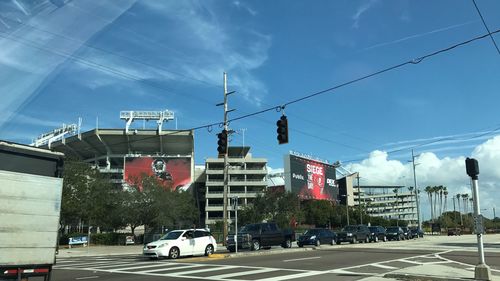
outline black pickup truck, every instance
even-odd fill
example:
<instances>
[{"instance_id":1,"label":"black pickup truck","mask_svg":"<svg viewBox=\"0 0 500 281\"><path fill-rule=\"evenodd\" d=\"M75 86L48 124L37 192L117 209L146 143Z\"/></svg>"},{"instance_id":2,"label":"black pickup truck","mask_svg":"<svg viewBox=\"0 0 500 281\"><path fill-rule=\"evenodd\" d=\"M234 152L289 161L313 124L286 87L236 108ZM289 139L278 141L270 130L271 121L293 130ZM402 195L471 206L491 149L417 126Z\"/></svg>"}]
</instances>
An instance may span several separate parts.
<instances>
[{"instance_id":1,"label":"black pickup truck","mask_svg":"<svg viewBox=\"0 0 500 281\"><path fill-rule=\"evenodd\" d=\"M291 230L281 230L276 223L257 223L243 226L240 230L237 237L237 245L238 249L248 249L257 251L263 248L269 248L272 246L281 246L284 248L290 248L294 240L295 242L295 233ZM236 248L235 234L231 234L226 239L226 247L230 252L234 252Z\"/></svg>"}]
</instances>

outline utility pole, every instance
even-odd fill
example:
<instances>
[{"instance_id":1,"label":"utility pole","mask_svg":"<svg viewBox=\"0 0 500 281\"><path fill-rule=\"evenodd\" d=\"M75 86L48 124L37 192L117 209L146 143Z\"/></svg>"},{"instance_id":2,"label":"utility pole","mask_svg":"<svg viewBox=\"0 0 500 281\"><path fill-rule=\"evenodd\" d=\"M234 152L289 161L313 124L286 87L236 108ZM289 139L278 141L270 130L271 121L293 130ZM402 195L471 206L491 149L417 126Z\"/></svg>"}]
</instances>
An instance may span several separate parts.
<instances>
[{"instance_id":1,"label":"utility pole","mask_svg":"<svg viewBox=\"0 0 500 281\"><path fill-rule=\"evenodd\" d=\"M227 143L225 148L224 155L223 181L224 186L223 187L223 237L223 242L225 245L225 240L228 234L228 174L228 151L229 143ZM227 100L227 96L235 92L227 92L227 75L225 71L223 74L224 96L224 102L216 105L219 106L224 105L224 115L223 128L229 135L228 122L228 113L234 110L228 110Z\"/></svg>"},{"instance_id":2,"label":"utility pole","mask_svg":"<svg viewBox=\"0 0 500 281\"><path fill-rule=\"evenodd\" d=\"M496 218L495 207L493 207L493 219L495 219Z\"/></svg>"},{"instance_id":3,"label":"utility pole","mask_svg":"<svg viewBox=\"0 0 500 281\"><path fill-rule=\"evenodd\" d=\"M412 160L413 172L415 191L416 200L417 212L418 228L421 229L422 229L422 225L420 213L419 196L419 189L417 185L417 181L415 168L417 164L415 164L415 158L413 148L412 150Z\"/></svg>"},{"instance_id":4,"label":"utility pole","mask_svg":"<svg viewBox=\"0 0 500 281\"><path fill-rule=\"evenodd\" d=\"M361 197L360 187L359 178L360 180L359 172L355 173L357 174L356 178L357 178L358 197L358 206L360 218L360 224L363 224L362 218L362 214Z\"/></svg>"}]
</instances>

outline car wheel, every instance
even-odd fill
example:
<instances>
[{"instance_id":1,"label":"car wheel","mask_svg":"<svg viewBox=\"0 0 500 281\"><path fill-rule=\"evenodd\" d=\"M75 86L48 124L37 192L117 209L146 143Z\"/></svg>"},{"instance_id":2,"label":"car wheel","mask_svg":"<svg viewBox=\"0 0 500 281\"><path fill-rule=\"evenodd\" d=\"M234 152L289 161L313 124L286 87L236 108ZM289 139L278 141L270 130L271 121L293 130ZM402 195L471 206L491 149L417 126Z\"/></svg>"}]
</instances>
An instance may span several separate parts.
<instances>
[{"instance_id":1,"label":"car wheel","mask_svg":"<svg viewBox=\"0 0 500 281\"><path fill-rule=\"evenodd\" d=\"M205 252L205 256L209 256L213 254L214 253L214 249L213 245L210 244L206 246Z\"/></svg>"},{"instance_id":2,"label":"car wheel","mask_svg":"<svg viewBox=\"0 0 500 281\"><path fill-rule=\"evenodd\" d=\"M334 245L335 244L335 240L336 239L332 238L331 243L331 245Z\"/></svg>"},{"instance_id":3,"label":"car wheel","mask_svg":"<svg viewBox=\"0 0 500 281\"><path fill-rule=\"evenodd\" d=\"M257 240L253 240L252 243L252 250L256 251L260 250L260 242Z\"/></svg>"},{"instance_id":4,"label":"car wheel","mask_svg":"<svg viewBox=\"0 0 500 281\"><path fill-rule=\"evenodd\" d=\"M383 237L383 242L387 242L388 241L386 236Z\"/></svg>"},{"instance_id":5,"label":"car wheel","mask_svg":"<svg viewBox=\"0 0 500 281\"><path fill-rule=\"evenodd\" d=\"M353 237L350 243L352 244L356 244L357 242L357 241L356 237Z\"/></svg>"},{"instance_id":6,"label":"car wheel","mask_svg":"<svg viewBox=\"0 0 500 281\"><path fill-rule=\"evenodd\" d=\"M172 259L177 259L179 257L180 253L178 248L176 247L172 247L169 252L169 258Z\"/></svg>"},{"instance_id":7,"label":"car wheel","mask_svg":"<svg viewBox=\"0 0 500 281\"><path fill-rule=\"evenodd\" d=\"M398 236L397 239L397 241L401 241L401 236Z\"/></svg>"},{"instance_id":8,"label":"car wheel","mask_svg":"<svg viewBox=\"0 0 500 281\"><path fill-rule=\"evenodd\" d=\"M374 242L376 243L380 241L379 240L378 236L375 236Z\"/></svg>"},{"instance_id":9,"label":"car wheel","mask_svg":"<svg viewBox=\"0 0 500 281\"><path fill-rule=\"evenodd\" d=\"M287 238L283 244L282 247L285 248L291 248L292 244L291 239Z\"/></svg>"},{"instance_id":10,"label":"car wheel","mask_svg":"<svg viewBox=\"0 0 500 281\"><path fill-rule=\"evenodd\" d=\"M318 240L316 240L315 244L318 248L321 244L319 238Z\"/></svg>"},{"instance_id":11,"label":"car wheel","mask_svg":"<svg viewBox=\"0 0 500 281\"><path fill-rule=\"evenodd\" d=\"M297 246L302 248L303 246L303 244L297 244L299 245Z\"/></svg>"},{"instance_id":12,"label":"car wheel","mask_svg":"<svg viewBox=\"0 0 500 281\"><path fill-rule=\"evenodd\" d=\"M364 243L369 243L370 241L369 237L367 236L365 239Z\"/></svg>"},{"instance_id":13,"label":"car wheel","mask_svg":"<svg viewBox=\"0 0 500 281\"><path fill-rule=\"evenodd\" d=\"M339 241L337 241L336 244L339 245L342 243Z\"/></svg>"}]
</instances>

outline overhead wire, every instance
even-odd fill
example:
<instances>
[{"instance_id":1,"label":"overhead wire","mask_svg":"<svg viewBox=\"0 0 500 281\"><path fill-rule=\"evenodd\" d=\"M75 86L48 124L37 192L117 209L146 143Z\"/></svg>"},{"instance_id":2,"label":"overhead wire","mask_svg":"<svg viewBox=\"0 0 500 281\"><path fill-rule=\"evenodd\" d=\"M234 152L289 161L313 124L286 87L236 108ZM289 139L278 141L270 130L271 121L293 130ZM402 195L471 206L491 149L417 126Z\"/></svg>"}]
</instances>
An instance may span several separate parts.
<instances>
[{"instance_id":1,"label":"overhead wire","mask_svg":"<svg viewBox=\"0 0 500 281\"><path fill-rule=\"evenodd\" d=\"M285 109L286 106L306 100L332 91L367 79L402 67L407 65L418 64L426 59L468 44L500 32L500 28L487 34L475 37L436 51L408 61L394 65L378 71L320 91L286 102L281 105L274 106L255 112L236 117L228 120L228 122L232 122L254 116L274 110L278 112ZM30 45L35 48L67 57L84 64L94 66L101 70L105 70L117 75L136 81L145 83L145 81L139 79L133 75L93 62L89 62L83 59L70 54L61 54L36 45L34 43L29 44ZM221 125L224 122L217 122L209 124L203 125L189 129L181 130L186 131L196 130L204 128L209 128L217 125ZM22 40L30 41L31 40L21 39L10 38L14 35L7 33L8 36L1 35L6 33L0 32L0 38L1 37L19 42L25 44ZM148 83L151 86L164 90L166 89L157 85ZM399 150L391 151L392 152L396 152Z\"/></svg>"},{"instance_id":2,"label":"overhead wire","mask_svg":"<svg viewBox=\"0 0 500 281\"><path fill-rule=\"evenodd\" d=\"M500 55L500 50L488 27L482 14L475 0L472 0L473 3L480 17L482 22L490 37L496 49L498 54Z\"/></svg>"}]
</instances>

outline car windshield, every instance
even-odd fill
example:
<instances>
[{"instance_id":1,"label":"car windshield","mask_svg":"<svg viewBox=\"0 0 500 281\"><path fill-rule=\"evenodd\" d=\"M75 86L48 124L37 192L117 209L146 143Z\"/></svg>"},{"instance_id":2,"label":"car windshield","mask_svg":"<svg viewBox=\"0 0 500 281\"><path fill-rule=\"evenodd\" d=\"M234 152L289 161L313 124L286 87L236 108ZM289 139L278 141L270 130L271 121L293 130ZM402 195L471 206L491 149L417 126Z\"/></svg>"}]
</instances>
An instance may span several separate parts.
<instances>
[{"instance_id":1,"label":"car windshield","mask_svg":"<svg viewBox=\"0 0 500 281\"><path fill-rule=\"evenodd\" d=\"M377 231L377 227L369 227L369 229L372 233L373 232Z\"/></svg>"},{"instance_id":2,"label":"car windshield","mask_svg":"<svg viewBox=\"0 0 500 281\"><path fill-rule=\"evenodd\" d=\"M306 230L304 233L304 235L315 235L319 234L319 230L317 229L308 229L310 230Z\"/></svg>"},{"instance_id":3,"label":"car windshield","mask_svg":"<svg viewBox=\"0 0 500 281\"><path fill-rule=\"evenodd\" d=\"M174 240L178 238L179 238L179 236L184 232L182 231L170 231L172 232L168 232L167 234L160 238L160 240Z\"/></svg>"},{"instance_id":4,"label":"car windshield","mask_svg":"<svg viewBox=\"0 0 500 281\"><path fill-rule=\"evenodd\" d=\"M241 232L254 232L259 230L259 225L255 224L250 224L252 225L247 225L241 228L240 231Z\"/></svg>"},{"instance_id":5,"label":"car windshield","mask_svg":"<svg viewBox=\"0 0 500 281\"><path fill-rule=\"evenodd\" d=\"M390 227L386 229L388 230L386 231L391 232L396 232L400 230L396 227Z\"/></svg>"},{"instance_id":6,"label":"car windshield","mask_svg":"<svg viewBox=\"0 0 500 281\"><path fill-rule=\"evenodd\" d=\"M343 230L344 231L348 232L357 231L358 228L355 226L346 226L348 227L344 227Z\"/></svg>"}]
</instances>

